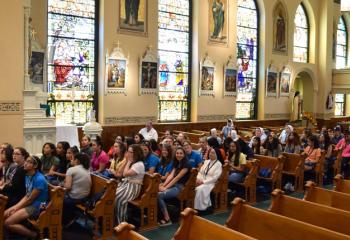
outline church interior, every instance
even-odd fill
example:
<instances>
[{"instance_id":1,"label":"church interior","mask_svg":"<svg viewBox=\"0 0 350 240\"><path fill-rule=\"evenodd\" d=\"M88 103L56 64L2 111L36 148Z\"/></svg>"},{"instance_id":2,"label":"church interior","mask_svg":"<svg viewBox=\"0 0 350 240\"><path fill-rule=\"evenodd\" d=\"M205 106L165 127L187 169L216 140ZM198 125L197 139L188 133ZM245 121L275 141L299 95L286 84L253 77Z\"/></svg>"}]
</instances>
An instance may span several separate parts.
<instances>
[{"instance_id":1,"label":"church interior","mask_svg":"<svg viewBox=\"0 0 350 240\"><path fill-rule=\"evenodd\" d=\"M2 54L0 100L0 212L0 239L72 239L79 236L83 239L295 239L303 236L312 239L350 239L350 209L347 203L350 199L350 64L349 58L350 0L13 0L2 2L0 10L1 50Z\"/></svg>"}]
</instances>

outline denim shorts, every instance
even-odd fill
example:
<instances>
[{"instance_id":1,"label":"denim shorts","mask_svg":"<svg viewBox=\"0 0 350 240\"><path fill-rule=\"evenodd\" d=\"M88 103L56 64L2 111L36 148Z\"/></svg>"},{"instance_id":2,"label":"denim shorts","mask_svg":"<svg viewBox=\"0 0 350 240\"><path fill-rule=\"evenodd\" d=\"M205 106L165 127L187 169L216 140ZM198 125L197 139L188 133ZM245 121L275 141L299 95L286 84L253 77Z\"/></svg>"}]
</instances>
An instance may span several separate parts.
<instances>
[{"instance_id":1,"label":"denim shorts","mask_svg":"<svg viewBox=\"0 0 350 240\"><path fill-rule=\"evenodd\" d=\"M36 207L32 205L25 207L25 209L28 214L30 219L36 219L38 218L40 214L40 210Z\"/></svg>"}]
</instances>

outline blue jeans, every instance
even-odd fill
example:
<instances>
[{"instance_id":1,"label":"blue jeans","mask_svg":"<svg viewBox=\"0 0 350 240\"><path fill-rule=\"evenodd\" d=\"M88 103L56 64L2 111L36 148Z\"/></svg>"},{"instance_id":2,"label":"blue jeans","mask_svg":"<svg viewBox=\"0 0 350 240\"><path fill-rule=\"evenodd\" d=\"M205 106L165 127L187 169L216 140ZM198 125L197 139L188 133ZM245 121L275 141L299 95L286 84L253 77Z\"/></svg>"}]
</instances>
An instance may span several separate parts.
<instances>
[{"instance_id":1,"label":"blue jeans","mask_svg":"<svg viewBox=\"0 0 350 240\"><path fill-rule=\"evenodd\" d=\"M162 192L158 192L158 203L159 207L162 212L167 211L167 208L165 200L171 199L177 197L184 185L177 183L175 185L168 189Z\"/></svg>"},{"instance_id":2,"label":"blue jeans","mask_svg":"<svg viewBox=\"0 0 350 240\"><path fill-rule=\"evenodd\" d=\"M349 163L350 159L349 157L342 157L341 168L341 172L345 179L349 179L349 166L348 161Z\"/></svg>"},{"instance_id":3,"label":"blue jeans","mask_svg":"<svg viewBox=\"0 0 350 240\"><path fill-rule=\"evenodd\" d=\"M245 175L244 173L238 172L232 172L229 176L228 181L232 183L242 183L244 179Z\"/></svg>"},{"instance_id":4,"label":"blue jeans","mask_svg":"<svg viewBox=\"0 0 350 240\"><path fill-rule=\"evenodd\" d=\"M75 217L73 216L75 216L76 205L85 202L87 199L87 197L80 199L75 199L71 198L68 194L65 194L63 204L63 211L62 218L63 224L65 224Z\"/></svg>"}]
</instances>

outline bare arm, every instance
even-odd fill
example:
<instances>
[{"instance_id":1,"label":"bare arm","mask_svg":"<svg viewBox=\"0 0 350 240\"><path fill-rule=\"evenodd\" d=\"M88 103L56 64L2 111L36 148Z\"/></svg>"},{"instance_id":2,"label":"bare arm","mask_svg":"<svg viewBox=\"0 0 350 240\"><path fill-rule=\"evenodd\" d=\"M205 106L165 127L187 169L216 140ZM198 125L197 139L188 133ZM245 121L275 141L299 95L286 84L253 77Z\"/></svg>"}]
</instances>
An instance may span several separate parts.
<instances>
[{"instance_id":1,"label":"bare arm","mask_svg":"<svg viewBox=\"0 0 350 240\"><path fill-rule=\"evenodd\" d=\"M65 187L67 191L70 191L72 187L72 176L66 176L64 183L64 189Z\"/></svg>"},{"instance_id":2,"label":"bare arm","mask_svg":"<svg viewBox=\"0 0 350 240\"><path fill-rule=\"evenodd\" d=\"M186 168L183 168L176 177L173 178L170 182L171 183L165 184L164 183L164 187L167 189L168 189L178 182L178 180L182 178L188 171L190 169Z\"/></svg>"}]
</instances>

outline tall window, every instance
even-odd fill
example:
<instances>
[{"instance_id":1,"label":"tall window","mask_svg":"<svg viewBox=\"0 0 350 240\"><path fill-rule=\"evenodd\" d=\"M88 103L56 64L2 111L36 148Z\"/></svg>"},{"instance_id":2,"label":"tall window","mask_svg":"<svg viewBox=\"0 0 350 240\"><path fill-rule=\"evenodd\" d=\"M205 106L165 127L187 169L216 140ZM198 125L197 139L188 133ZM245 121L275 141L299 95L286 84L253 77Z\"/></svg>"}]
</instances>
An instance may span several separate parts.
<instances>
[{"instance_id":1,"label":"tall window","mask_svg":"<svg viewBox=\"0 0 350 240\"><path fill-rule=\"evenodd\" d=\"M347 38L348 38L347 34L347 30L343 16L341 16L339 20L337 32L337 37L336 56L336 68L338 69L343 68L347 66Z\"/></svg>"},{"instance_id":2,"label":"tall window","mask_svg":"<svg viewBox=\"0 0 350 240\"><path fill-rule=\"evenodd\" d=\"M238 72L238 82L236 104L236 119L252 119L256 118L257 108L257 92L258 70L258 55L259 39L258 30L259 23L258 18L259 14L255 0L238 0L237 23L237 59L239 67Z\"/></svg>"},{"instance_id":3,"label":"tall window","mask_svg":"<svg viewBox=\"0 0 350 240\"><path fill-rule=\"evenodd\" d=\"M345 116L345 103L346 95L344 94L335 94L335 116Z\"/></svg>"},{"instance_id":4,"label":"tall window","mask_svg":"<svg viewBox=\"0 0 350 240\"><path fill-rule=\"evenodd\" d=\"M158 121L189 121L189 96L190 84L191 44L191 0L158 0L158 52L160 60L159 71L159 97L158 106L159 110Z\"/></svg>"},{"instance_id":5,"label":"tall window","mask_svg":"<svg viewBox=\"0 0 350 240\"><path fill-rule=\"evenodd\" d=\"M295 15L294 22L295 26L294 33L294 43L293 60L296 62L301 62L306 63L308 62L309 52L309 23L305 8L303 4L301 3L298 7Z\"/></svg>"},{"instance_id":6,"label":"tall window","mask_svg":"<svg viewBox=\"0 0 350 240\"><path fill-rule=\"evenodd\" d=\"M48 0L48 93L49 95L48 102L51 108L51 113L56 116L57 121L65 123L69 123L84 124L87 120L87 115L94 105L95 94L96 64L96 57L95 53L96 45L95 37L96 29L96 4L95 0Z\"/></svg>"}]
</instances>

